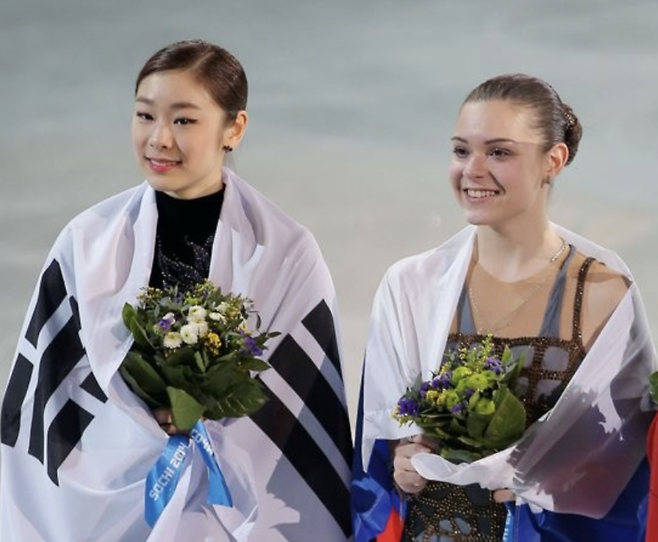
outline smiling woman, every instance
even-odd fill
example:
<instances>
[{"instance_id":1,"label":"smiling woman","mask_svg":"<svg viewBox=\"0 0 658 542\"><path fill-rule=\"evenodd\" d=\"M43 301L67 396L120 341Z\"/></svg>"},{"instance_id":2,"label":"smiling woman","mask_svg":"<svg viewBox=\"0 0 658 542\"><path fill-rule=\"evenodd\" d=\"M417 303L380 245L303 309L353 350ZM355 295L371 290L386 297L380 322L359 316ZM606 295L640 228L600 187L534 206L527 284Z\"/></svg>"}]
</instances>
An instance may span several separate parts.
<instances>
[{"instance_id":1,"label":"smiling woman","mask_svg":"<svg viewBox=\"0 0 658 542\"><path fill-rule=\"evenodd\" d=\"M183 41L162 48L147 61L137 78L132 133L135 155L147 181L86 210L67 225L50 252L27 315L2 406L2 485L0 499L0 540L126 542L183 540L305 542L318 535L326 542L345 542L351 538L348 485L352 446L344 392L334 287L329 272L313 236L224 165L225 155L240 144L247 126L247 79L239 62L223 48L203 41ZM139 364L140 351L155 343L155 324L142 328L125 306L143 299L146 286L155 298L165 297L152 314L156 322L173 325L173 305L181 308L180 335L166 345L156 367L170 378L169 398L180 383L224 389L227 404L245 403L244 388L225 367L239 365L243 378L258 375L266 402L250 416L216 420L197 419L189 433L178 431L161 395L135 394L127 384L149 381L156 369ZM208 279L225 294L238 294L248 300L234 331L220 338L198 314L210 298L200 293L185 297L180 292L195 292ZM218 352L220 343L252 345L254 327L273 336L261 358L243 364L234 351L218 357L212 376L201 346ZM207 307L209 318L230 319L224 303ZM136 372L124 371L124 360L132 360ZM161 409L141 400L154 398ZM190 359L195 371L182 362ZM247 412L238 407L226 412Z\"/></svg>"},{"instance_id":2,"label":"smiling woman","mask_svg":"<svg viewBox=\"0 0 658 542\"><path fill-rule=\"evenodd\" d=\"M198 80L198 76L188 70L169 70L140 77L136 92L135 109L132 125L132 137L135 154L148 182L156 190L160 190L178 199L193 199L217 192L222 188L222 168L226 152L237 147L244 136L247 125L246 103L231 104L227 110L240 109L231 115L210 92Z\"/></svg>"},{"instance_id":3,"label":"smiling woman","mask_svg":"<svg viewBox=\"0 0 658 542\"><path fill-rule=\"evenodd\" d=\"M366 542L385 532L404 542L485 542L547 540L578 542L583 540L639 542L643 537L643 509L648 481L644 444L651 413L647 402L649 374L656 368L657 360L638 291L624 262L615 254L549 221L548 194L560 173L575 157L582 131L578 118L545 81L518 73L489 79L472 91L461 106L451 141L453 153L449 168L450 184L470 226L437 249L402 260L389 269L375 298L365 361L358 448L363 452L354 467L354 496L356 541ZM459 468L439 460L440 470L417 472L418 453L449 453L442 440L429 438L416 426L399 426L391 415L397 402L418 382L431 380L456 353L475 350L485 341L493 341L496 356L509 347L516 359L524 359L514 391L524 404L528 422L525 435L511 447ZM424 402L432 395L437 403L461 383L453 375L443 391L426 392ZM474 407L470 402L458 406L457 412ZM461 390L465 395L478 397L475 389ZM474 441L463 435L465 445Z\"/></svg>"}]
</instances>

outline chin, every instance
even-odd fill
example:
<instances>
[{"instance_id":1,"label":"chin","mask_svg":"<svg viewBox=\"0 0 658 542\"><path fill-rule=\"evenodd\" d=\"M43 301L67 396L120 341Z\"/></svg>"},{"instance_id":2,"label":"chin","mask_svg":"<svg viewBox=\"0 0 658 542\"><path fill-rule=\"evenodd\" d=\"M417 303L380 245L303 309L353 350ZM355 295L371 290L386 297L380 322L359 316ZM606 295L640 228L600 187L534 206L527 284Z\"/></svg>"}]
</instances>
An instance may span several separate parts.
<instances>
[{"instance_id":1,"label":"chin","mask_svg":"<svg viewBox=\"0 0 658 542\"><path fill-rule=\"evenodd\" d=\"M147 176L146 179L147 182L154 190L162 192L171 192L176 190L176 187L171 184L173 183L166 182L159 179L154 179Z\"/></svg>"}]
</instances>

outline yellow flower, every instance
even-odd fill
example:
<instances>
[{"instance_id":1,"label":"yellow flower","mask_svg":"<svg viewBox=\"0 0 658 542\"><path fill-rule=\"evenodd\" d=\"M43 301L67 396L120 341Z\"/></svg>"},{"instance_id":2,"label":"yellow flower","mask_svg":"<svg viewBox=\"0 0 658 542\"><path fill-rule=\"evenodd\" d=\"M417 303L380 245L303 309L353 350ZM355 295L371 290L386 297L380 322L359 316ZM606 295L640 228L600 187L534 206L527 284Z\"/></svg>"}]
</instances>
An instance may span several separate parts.
<instances>
[{"instance_id":1,"label":"yellow flower","mask_svg":"<svg viewBox=\"0 0 658 542\"><path fill-rule=\"evenodd\" d=\"M211 352L215 355L219 353L219 349L223 343L220 338L215 332L209 332L205 338L207 342L209 348Z\"/></svg>"},{"instance_id":2,"label":"yellow flower","mask_svg":"<svg viewBox=\"0 0 658 542\"><path fill-rule=\"evenodd\" d=\"M425 396L425 400L431 403L435 403L436 404L439 398L440 393L436 390L428 390Z\"/></svg>"}]
</instances>

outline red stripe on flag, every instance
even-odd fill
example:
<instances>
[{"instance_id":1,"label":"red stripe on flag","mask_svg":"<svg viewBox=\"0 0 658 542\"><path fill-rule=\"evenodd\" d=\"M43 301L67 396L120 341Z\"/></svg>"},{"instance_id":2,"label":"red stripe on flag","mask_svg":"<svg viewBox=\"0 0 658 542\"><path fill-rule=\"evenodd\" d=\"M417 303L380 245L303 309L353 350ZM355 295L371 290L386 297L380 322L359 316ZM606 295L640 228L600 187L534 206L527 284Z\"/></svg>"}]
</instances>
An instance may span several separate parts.
<instances>
[{"instance_id":1,"label":"red stripe on flag","mask_svg":"<svg viewBox=\"0 0 658 542\"><path fill-rule=\"evenodd\" d=\"M396 510L392 509L385 529L376 539L377 542L399 542L401 539L403 530L404 522Z\"/></svg>"},{"instance_id":2,"label":"red stripe on flag","mask_svg":"<svg viewBox=\"0 0 658 542\"><path fill-rule=\"evenodd\" d=\"M650 486L648 508L646 538L646 542L658 540L658 414L654 419L649 430L647 447L648 459L651 470Z\"/></svg>"}]
</instances>

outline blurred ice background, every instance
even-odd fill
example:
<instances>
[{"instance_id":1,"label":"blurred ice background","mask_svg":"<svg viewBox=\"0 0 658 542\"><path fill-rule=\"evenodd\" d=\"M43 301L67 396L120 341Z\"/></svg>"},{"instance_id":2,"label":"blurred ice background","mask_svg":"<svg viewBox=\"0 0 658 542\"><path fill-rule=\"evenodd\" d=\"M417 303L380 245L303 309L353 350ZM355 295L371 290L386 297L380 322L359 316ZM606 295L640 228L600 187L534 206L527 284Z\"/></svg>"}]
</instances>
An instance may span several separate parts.
<instances>
[{"instance_id":1,"label":"blurred ice background","mask_svg":"<svg viewBox=\"0 0 658 542\"><path fill-rule=\"evenodd\" d=\"M250 124L246 140L232 160L240 174L315 233L333 273L341 305L346 377L352 417L355 411L360 370L372 297L384 270L397 259L437 245L464 225L447 185L449 139L458 107L468 91L485 78L504 72L526 72L546 78L577 113L586 130L577 159L559 179L553 194L552 219L619 252L630 266L643 293L654 336L658 338L658 216L658 145L658 5L654 1L556 0L552 2L499 0L330 1L118 0L107 2L84 0L23 0L0 5L0 96L3 104L0 161L4 168L0 201L0 304L0 378L3 390L28 300L49 247L64 224L85 207L142 180L132 157L129 132L134 78L143 61L160 46L175 40L200 36L225 46L243 62L250 82Z\"/></svg>"}]
</instances>

